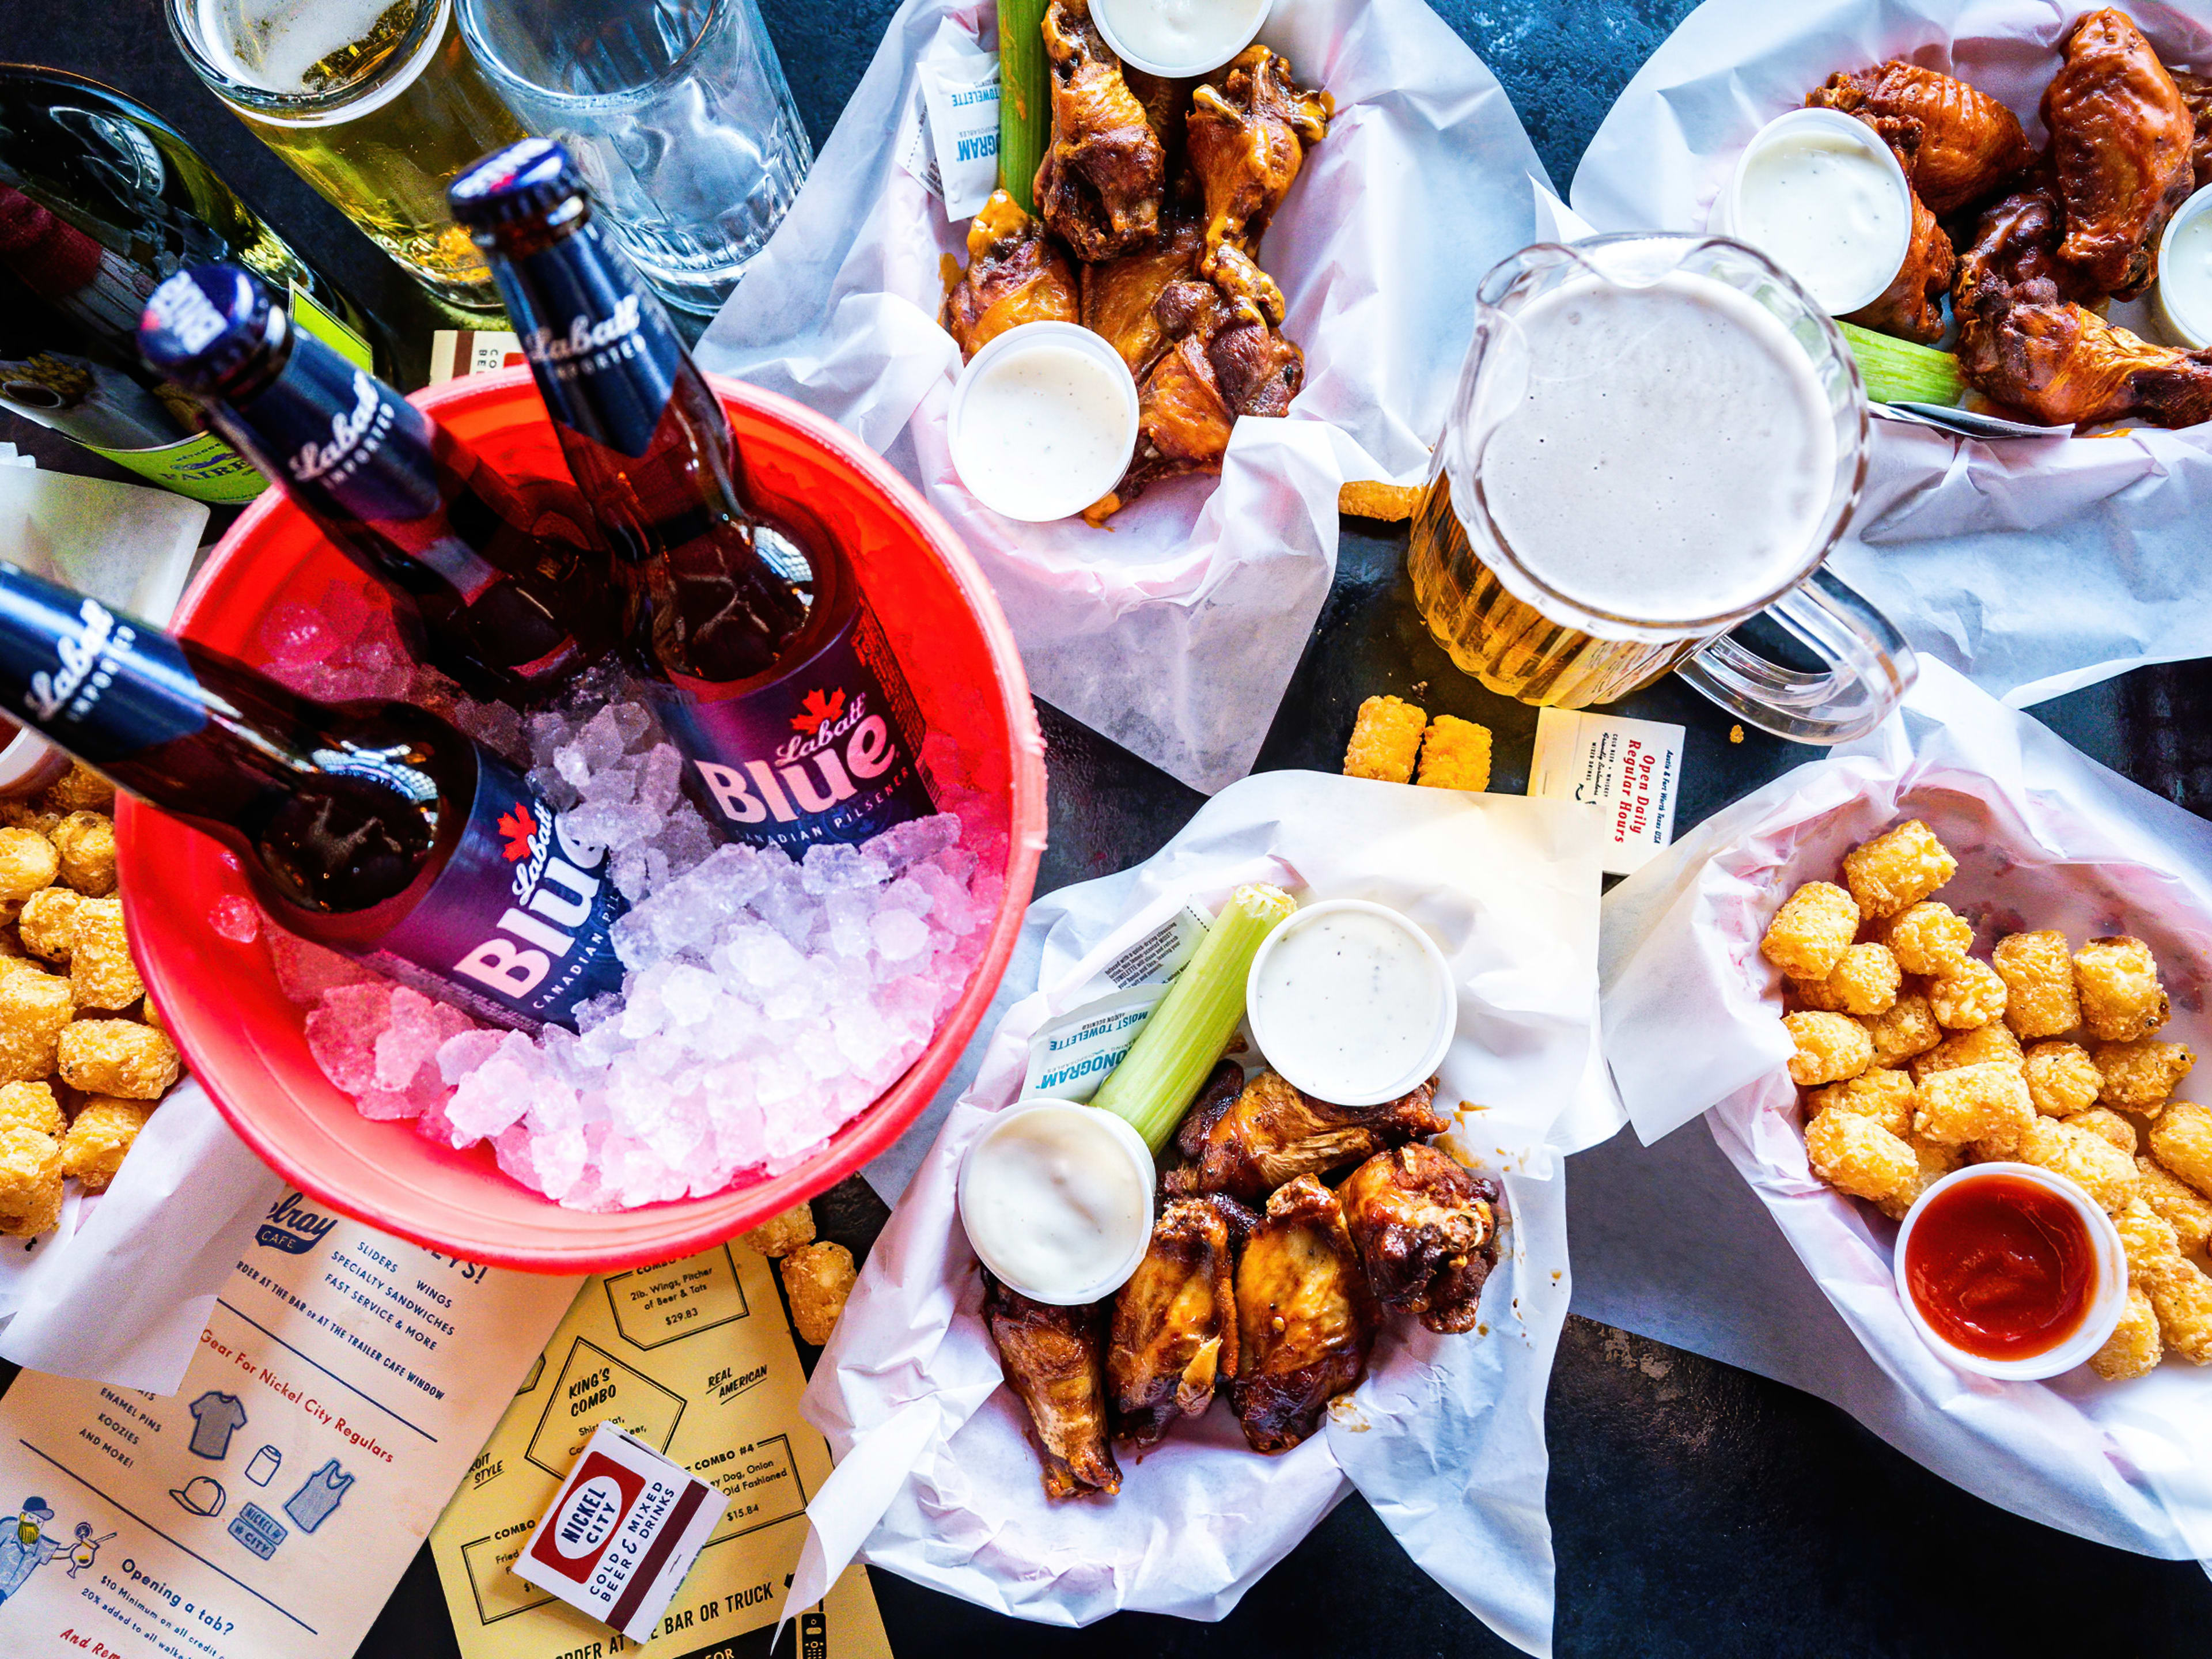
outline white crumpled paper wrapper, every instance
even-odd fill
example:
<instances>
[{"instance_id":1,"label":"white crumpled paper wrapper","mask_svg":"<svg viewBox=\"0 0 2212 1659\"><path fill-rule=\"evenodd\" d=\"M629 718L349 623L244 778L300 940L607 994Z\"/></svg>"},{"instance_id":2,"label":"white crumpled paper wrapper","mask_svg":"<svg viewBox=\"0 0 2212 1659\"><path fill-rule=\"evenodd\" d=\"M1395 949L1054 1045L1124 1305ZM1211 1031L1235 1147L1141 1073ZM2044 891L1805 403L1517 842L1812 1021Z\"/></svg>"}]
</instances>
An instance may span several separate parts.
<instances>
[{"instance_id":1,"label":"white crumpled paper wrapper","mask_svg":"<svg viewBox=\"0 0 2212 1659\"><path fill-rule=\"evenodd\" d=\"M29 1369L168 1395L180 1384L219 1292L283 1183L238 1139L197 1082L187 1079L168 1094L146 1124L106 1193L88 1196L71 1190L59 1228L35 1241L0 1240L0 1355Z\"/></svg>"},{"instance_id":2,"label":"white crumpled paper wrapper","mask_svg":"<svg viewBox=\"0 0 2212 1659\"><path fill-rule=\"evenodd\" d=\"M828 1435L839 1465L808 1510L813 1525L789 1605L805 1605L854 1556L993 1609L1043 1622L1079 1626L1126 1608L1218 1620L1351 1489L1360 1490L1415 1559L1490 1626L1530 1653L1549 1653L1553 1571L1545 1498L1544 1395L1570 1291L1560 1158L1616 1127L1596 1064L1594 1011L1598 846L1594 826L1571 805L1284 771L1251 777L1223 792L1140 870L1063 890L1032 905L1026 927L1042 989L1013 1004L877 1243L805 1398L805 1413ZM1276 1459L1250 1452L1224 1398L1142 1460L1126 1459L1120 1497L1052 1504L980 1313L981 1277L956 1217L955 1176L963 1152L991 1115L1017 1097L1032 1030L1076 1004L1102 965L1187 897L1212 906L1245 880L1277 880L1301 898L1366 896L1404 909L1438 939L1461 984L1459 1035L1443 1067L1440 1101L1480 1103L1451 1132L1462 1158L1504 1181L1511 1224L1481 1305L1487 1334L1440 1338L1394 1316L1386 1322L1368 1378L1311 1440Z\"/></svg>"},{"instance_id":3,"label":"white crumpled paper wrapper","mask_svg":"<svg viewBox=\"0 0 2212 1659\"><path fill-rule=\"evenodd\" d=\"M2212 586L2200 578L2212 501L2212 424L2172 432L2148 428L2096 437L1988 441L1963 439L1894 421L1875 421L1865 494L1848 536L1829 559L1838 574L1880 607L1923 654L1954 665L2004 702L2022 708L2142 664L2196 656L2212 636ZM1900 56L1956 75L2007 103L2039 146L2041 93L2058 66L2057 42L2091 0L1706 0L1635 76L1594 137L1572 182L1572 207L1601 230L1704 228L1711 204L1750 136L1834 73ZM2212 70L2212 15L2148 0L2123 4L2170 64Z\"/></svg>"},{"instance_id":4,"label":"white crumpled paper wrapper","mask_svg":"<svg viewBox=\"0 0 2212 1659\"><path fill-rule=\"evenodd\" d=\"M1908 1455L1964 1489L2045 1524L2152 1556L2212 1559L2212 1376L2173 1358L2143 1379L2110 1384L2082 1369L2044 1383L1998 1382L1953 1370L1910 1327L1891 1278L1895 1224L1826 1187L1808 1172L1780 1019L1779 975L1757 951L1771 913L1799 882L1832 878L1847 848L1907 817L1926 820L1960 861L1942 896L1978 923L1978 944L2024 927L2057 927L2074 939L2130 932L2156 952L2176 1010L2165 1034L2203 1050L2212 1029L2203 1006L2212 951L2212 825L2094 764L2033 719L2002 708L1945 667L1930 664L1899 714L1870 737L1791 772L1718 814L1607 897L1602 970L1606 1059L1631 1121L1648 1144L1708 1109L1712 1137L1758 1197L1865 1353L1796 1352L1783 1364ZM1707 1327L1790 1304L1800 1267L1741 1235L1719 1244L1734 1260L1714 1273L1731 1304L1638 1322L1650 1334L1713 1352ZM1657 1177L1641 1193L1616 1181L1607 1226L1634 1228L1634 1209L1702 1210L1695 1187ZM1833 1327L1802 1327L1793 1346L1849 1340Z\"/></svg>"},{"instance_id":5,"label":"white crumpled paper wrapper","mask_svg":"<svg viewBox=\"0 0 2212 1659\"><path fill-rule=\"evenodd\" d=\"M896 138L925 54L996 43L991 0L906 0L791 211L702 339L702 363L806 403L884 452L921 489L978 559L1008 615L1036 694L1199 789L1212 792L1248 771L1330 586L1338 543L1337 489L1348 478L1420 482L1470 334L1474 289L1487 268L1530 240L1527 175L1544 173L1503 88L1470 50L1421 0L1303 0L1278 7L1260 38L1335 98L1337 113L1267 232L1261 257L1289 303L1285 332L1305 350L1308 380L1287 418L1239 421L1220 475L1157 485L1100 532L1075 520L1029 526L997 516L962 488L948 459L945 427L959 353L938 324L945 255L965 265L964 231L896 161Z\"/></svg>"}]
</instances>

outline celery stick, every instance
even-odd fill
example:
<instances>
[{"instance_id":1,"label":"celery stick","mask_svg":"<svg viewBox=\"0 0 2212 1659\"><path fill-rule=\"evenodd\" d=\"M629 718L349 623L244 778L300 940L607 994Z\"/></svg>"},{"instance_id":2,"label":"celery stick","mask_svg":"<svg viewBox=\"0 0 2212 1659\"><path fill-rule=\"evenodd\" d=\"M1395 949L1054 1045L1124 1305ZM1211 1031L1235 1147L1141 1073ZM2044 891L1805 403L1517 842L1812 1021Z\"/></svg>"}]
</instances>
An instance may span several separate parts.
<instances>
[{"instance_id":1,"label":"celery stick","mask_svg":"<svg viewBox=\"0 0 2212 1659\"><path fill-rule=\"evenodd\" d=\"M1252 960L1268 933L1297 908L1289 894L1273 885L1252 884L1236 889L1188 962L1147 1020L1122 1060L1100 1086L1091 1104L1121 1116L1137 1130L1155 1154L1165 1145L1225 1048L1244 1012L1246 983Z\"/></svg>"},{"instance_id":2,"label":"celery stick","mask_svg":"<svg viewBox=\"0 0 2212 1659\"><path fill-rule=\"evenodd\" d=\"M1049 139L1051 119L1048 72L1041 30L1048 0L1000 0L998 13L1000 87L1000 182L1026 213L1036 213L1032 184Z\"/></svg>"},{"instance_id":3,"label":"celery stick","mask_svg":"<svg viewBox=\"0 0 2212 1659\"><path fill-rule=\"evenodd\" d=\"M1914 402L1948 406L1963 404L1966 388L1955 356L1838 320L1837 325L1857 362L1869 398L1881 402Z\"/></svg>"}]
</instances>

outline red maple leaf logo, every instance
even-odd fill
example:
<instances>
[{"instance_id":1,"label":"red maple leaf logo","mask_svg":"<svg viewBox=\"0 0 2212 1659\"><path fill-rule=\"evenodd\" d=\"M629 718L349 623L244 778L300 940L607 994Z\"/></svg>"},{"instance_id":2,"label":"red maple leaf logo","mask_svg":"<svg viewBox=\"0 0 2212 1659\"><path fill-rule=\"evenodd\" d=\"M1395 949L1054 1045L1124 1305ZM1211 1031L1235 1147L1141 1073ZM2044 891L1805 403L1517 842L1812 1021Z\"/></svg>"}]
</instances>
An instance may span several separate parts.
<instances>
[{"instance_id":1,"label":"red maple leaf logo","mask_svg":"<svg viewBox=\"0 0 2212 1659\"><path fill-rule=\"evenodd\" d=\"M845 694L841 690L826 694L819 690L809 691L802 700L802 713L793 717L790 723L794 731L810 735L818 732L822 726L837 718L845 706Z\"/></svg>"},{"instance_id":2,"label":"red maple leaf logo","mask_svg":"<svg viewBox=\"0 0 2212 1659\"><path fill-rule=\"evenodd\" d=\"M502 855L509 861L518 861L530 854L532 841L538 833L538 826L526 804L518 804L513 810L501 815L497 822L498 831L507 839Z\"/></svg>"}]
</instances>

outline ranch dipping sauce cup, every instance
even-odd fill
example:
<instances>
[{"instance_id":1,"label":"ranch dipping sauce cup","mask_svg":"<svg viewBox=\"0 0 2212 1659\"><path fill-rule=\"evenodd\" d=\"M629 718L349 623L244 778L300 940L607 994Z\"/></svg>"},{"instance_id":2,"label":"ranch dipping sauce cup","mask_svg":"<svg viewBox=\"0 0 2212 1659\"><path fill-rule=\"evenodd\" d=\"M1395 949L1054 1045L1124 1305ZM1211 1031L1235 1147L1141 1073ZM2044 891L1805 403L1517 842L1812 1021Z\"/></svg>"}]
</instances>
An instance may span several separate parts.
<instances>
[{"instance_id":1,"label":"ranch dipping sauce cup","mask_svg":"<svg viewBox=\"0 0 2212 1659\"><path fill-rule=\"evenodd\" d=\"M956 1188L959 1213L971 1248L995 1277L1030 1300L1054 1305L1083 1305L1109 1295L1128 1279L1143 1259L1152 1232L1155 1165L1145 1142L1124 1119L1090 1105L1046 1099L1009 1107L986 1126L964 1154Z\"/></svg>"},{"instance_id":2,"label":"ranch dipping sauce cup","mask_svg":"<svg viewBox=\"0 0 2212 1659\"><path fill-rule=\"evenodd\" d=\"M1437 1073L1455 1032L1458 997L1448 963L1427 933L1402 915L1379 903L1336 899L1304 907L1274 929L1255 956L1247 981L1247 1015L1257 1048L1274 1071L1304 1093L1341 1106L1362 1106L1391 1101L1413 1091Z\"/></svg>"},{"instance_id":3,"label":"ranch dipping sauce cup","mask_svg":"<svg viewBox=\"0 0 2212 1659\"><path fill-rule=\"evenodd\" d=\"M1270 13L1272 0L1091 0L1091 15L1107 42L1127 65L1161 78L1177 79L1203 75L1230 62L1254 40Z\"/></svg>"},{"instance_id":4,"label":"ranch dipping sauce cup","mask_svg":"<svg viewBox=\"0 0 2212 1659\"><path fill-rule=\"evenodd\" d=\"M1792 110L1769 123L1753 137L1712 205L1710 228L1758 248L1789 273L1830 315L1844 316L1870 305L1889 288L1910 252L1914 214L1911 187L1893 151L1865 124L1832 109Z\"/></svg>"},{"instance_id":5,"label":"ranch dipping sauce cup","mask_svg":"<svg viewBox=\"0 0 2212 1659\"><path fill-rule=\"evenodd\" d=\"M2212 345L2212 185L2206 185L2190 197L2169 221L2160 237L2158 279L2153 294L2160 322L2176 341L2195 350Z\"/></svg>"},{"instance_id":6,"label":"ranch dipping sauce cup","mask_svg":"<svg viewBox=\"0 0 2212 1659\"><path fill-rule=\"evenodd\" d=\"M1077 514L1110 492L1127 469L1139 432L1139 398L1134 380L1118 351L1101 336L1077 325L1038 321L1017 326L994 338L963 368L954 388L948 426L950 456L963 484L985 505L1006 518L1043 523Z\"/></svg>"}]
</instances>

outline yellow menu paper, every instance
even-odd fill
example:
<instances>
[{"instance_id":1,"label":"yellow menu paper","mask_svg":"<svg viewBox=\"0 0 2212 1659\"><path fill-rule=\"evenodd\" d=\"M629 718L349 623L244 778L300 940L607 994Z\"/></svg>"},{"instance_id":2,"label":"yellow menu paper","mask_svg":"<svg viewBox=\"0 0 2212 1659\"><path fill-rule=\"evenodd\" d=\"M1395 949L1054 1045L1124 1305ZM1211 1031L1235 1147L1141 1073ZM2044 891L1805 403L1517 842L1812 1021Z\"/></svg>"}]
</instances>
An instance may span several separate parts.
<instances>
[{"instance_id":1,"label":"yellow menu paper","mask_svg":"<svg viewBox=\"0 0 2212 1659\"><path fill-rule=\"evenodd\" d=\"M171 1397L25 1371L0 1401L0 1657L24 1659L349 1659L578 1283L456 1261L348 1220L290 1191L274 1203L216 1304L181 1389Z\"/></svg>"},{"instance_id":2,"label":"yellow menu paper","mask_svg":"<svg viewBox=\"0 0 2212 1659\"><path fill-rule=\"evenodd\" d=\"M627 1653L645 1659L725 1659L735 1638L775 1621L805 1534L805 1507L831 1468L826 1442L797 1412L805 1376L766 1258L731 1243L665 1266L589 1279L430 1535L433 1550L464 1659L602 1659ZM593 1427L613 1421L726 1494L730 1505L650 1641L641 1647L514 1576L511 1569ZM890 1649L864 1569L852 1566L820 1605L794 1618L802 1659L889 1659Z\"/></svg>"}]
</instances>

